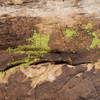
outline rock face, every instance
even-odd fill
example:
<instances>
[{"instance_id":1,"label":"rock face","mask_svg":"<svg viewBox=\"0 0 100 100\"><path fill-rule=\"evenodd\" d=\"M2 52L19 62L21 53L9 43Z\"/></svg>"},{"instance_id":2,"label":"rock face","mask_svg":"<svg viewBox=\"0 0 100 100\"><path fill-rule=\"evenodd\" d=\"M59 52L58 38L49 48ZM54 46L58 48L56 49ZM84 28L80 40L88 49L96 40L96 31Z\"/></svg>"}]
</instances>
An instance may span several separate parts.
<instances>
[{"instance_id":1,"label":"rock face","mask_svg":"<svg viewBox=\"0 0 100 100\"><path fill-rule=\"evenodd\" d=\"M100 88L99 90L100 84L100 48L100 1L98 0L39 0L0 0L0 100L100 100ZM95 63L93 62L98 61Z\"/></svg>"},{"instance_id":2,"label":"rock face","mask_svg":"<svg viewBox=\"0 0 100 100\"><path fill-rule=\"evenodd\" d=\"M2 99L9 100L50 100L84 100L82 99L91 100L99 100L100 98L100 88L99 90L100 82L100 62L93 64L85 64L77 66L73 66L65 64L60 64L58 65L47 63L36 65L35 65L28 67L24 67L18 68L14 71L13 72L11 71L6 72L6 75L4 75L1 77L0 78L0 100L4 100Z\"/></svg>"},{"instance_id":3,"label":"rock face","mask_svg":"<svg viewBox=\"0 0 100 100\"><path fill-rule=\"evenodd\" d=\"M1 53L0 58L2 58L5 54L6 52L6 56L2 59L0 60L0 64L1 70L9 67L10 66L16 66L18 64L16 63L17 60L19 65L20 60L27 59L31 61L36 58L37 59L39 59L38 62L44 61L60 63L58 62L64 62L75 65L78 64L92 62L98 60L100 57L100 48L99 29L100 24L99 20L90 18L87 20L86 18L78 20L72 27L67 26L69 25L62 26L56 25L56 28L53 23L53 25L52 33L46 33L45 30L43 34L40 27L39 29L39 25L45 26L43 25L47 22L43 22L42 18L32 17L9 17L5 18L1 18L0 23L0 32L1 36L0 43L0 47ZM25 40L30 37L30 40L31 44ZM10 48L14 48L12 50L8 50L11 52L6 51ZM36 30L39 32L34 32L34 30ZM15 65L12 65L12 63L15 63ZM26 58L24 59L23 57L27 57ZM46 32L48 28L49 27L47 27ZM46 24L49 26L51 25ZM30 58L27 58L29 57L30 55ZM23 63L23 61L20 62ZM24 61L25 63L27 62L25 61ZM34 62L35 61L31 62L34 63ZM22 53L23 51L23 55Z\"/></svg>"},{"instance_id":4,"label":"rock face","mask_svg":"<svg viewBox=\"0 0 100 100\"><path fill-rule=\"evenodd\" d=\"M0 3L5 4L16 4L14 5L19 4L27 3L33 1L35 0L0 0Z\"/></svg>"},{"instance_id":5,"label":"rock face","mask_svg":"<svg viewBox=\"0 0 100 100\"><path fill-rule=\"evenodd\" d=\"M25 0L17 0L17 3L18 2L22 1L23 5L16 5L15 1L11 0L13 1L8 0L7 2L12 2L13 5L5 5L6 1L1 1L2 4L4 3L5 4L0 6L1 11L0 16L0 55L1 53L0 58L4 59L0 60L0 66L1 70L12 66L16 66L18 64L26 63L26 59L30 61L33 61L34 64L33 58L37 58L35 60L35 62L38 58L38 62L44 61L60 63L58 62L64 62L75 65L78 64L84 63L93 62L99 59L100 57L100 28L99 30L100 23L99 14L98 16L99 10L97 11L98 10L93 11L93 7L98 6L99 5L98 1L94 2L87 2L84 0L82 0L78 2L75 0L69 1L71 0L60 1L54 0L56 1L48 1L50 0L45 1L39 0L41 1L26 1L29 2L24 4ZM87 11L87 7L86 3L90 4L94 3L94 6L90 6L90 9L91 13ZM13 48L12 52L16 51L19 53L11 53L6 50L9 48ZM29 42L26 42L26 38L32 37L32 34L33 36L33 41L32 38L30 39L31 44L31 46ZM72 2L77 2L77 6L76 7L72 5L71 6ZM16 46L20 47L15 50ZM95 16L93 16L94 11L95 12ZM6 53L6 56L3 58L3 57ZM23 54L20 52L24 52Z\"/></svg>"},{"instance_id":6,"label":"rock face","mask_svg":"<svg viewBox=\"0 0 100 100\"><path fill-rule=\"evenodd\" d=\"M30 37L30 35L31 37L34 31L35 28L36 30L35 24L36 24L40 23L40 19L39 18L35 18L27 17L28 18L24 17L12 17L10 18L6 18L2 19L1 17L0 22L0 39L1 37L0 42L0 50L4 50L10 47L15 47L19 45L23 45L25 43L25 39Z\"/></svg>"}]
</instances>

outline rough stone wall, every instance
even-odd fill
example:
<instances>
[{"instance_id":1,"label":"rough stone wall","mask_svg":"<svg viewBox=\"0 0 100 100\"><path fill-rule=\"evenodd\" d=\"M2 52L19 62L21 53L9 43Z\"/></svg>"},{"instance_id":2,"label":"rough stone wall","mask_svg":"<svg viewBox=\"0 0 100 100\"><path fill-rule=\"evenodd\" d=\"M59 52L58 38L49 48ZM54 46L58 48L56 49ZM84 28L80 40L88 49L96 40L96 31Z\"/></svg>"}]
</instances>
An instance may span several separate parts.
<instances>
[{"instance_id":1,"label":"rough stone wall","mask_svg":"<svg viewBox=\"0 0 100 100\"><path fill-rule=\"evenodd\" d=\"M1 58L5 55L2 52L6 53L3 51L10 47L16 48L19 45L27 44L25 39L30 37L34 34L34 30L38 30L38 33L43 33L47 35L51 34L50 37L48 44L52 51L62 52L63 49L66 53L59 55L61 54L54 53L52 57L52 53L49 55L47 54L45 59L48 61L60 61L66 61L67 63L74 64L84 63L91 62L95 61L100 58L100 52L99 48L100 44L99 42L95 42L97 43L96 46L94 41L93 43L93 40L100 41L100 30L99 25L100 27L100 21L99 16L100 18L99 11L100 13L99 6L99 2L98 0L94 1L78 0L80 1L72 0L63 0L65 1L59 0L61 1L55 0L49 0L45 1L41 0L37 1L27 1L28 3L23 3L26 2L25 0L18 0L22 2L20 3L22 4L12 3L12 5L7 4L3 4L7 1L1 1L0 10L0 37L0 42ZM71 30L75 30L79 33L78 37L77 35L72 38L71 37L70 43L68 39L69 38L65 38L63 32L66 28ZM87 30L81 29L82 24L83 25L88 25L86 24L90 23L93 25L91 30L89 31L93 32L95 31L97 32L96 37L98 38L95 38L95 36L88 34L90 33L85 31ZM3 66L7 63L14 61L16 61L16 56L10 56L12 57L6 56L0 63L0 67L5 67ZM77 2L77 5L74 6L72 2ZM90 50L86 50L93 46L90 45L94 45L92 49ZM9 1L9 0L6 2L19 2L17 1ZM63 56L66 55L66 57ZM94 9L97 8L99 9Z\"/></svg>"},{"instance_id":2,"label":"rough stone wall","mask_svg":"<svg viewBox=\"0 0 100 100\"><path fill-rule=\"evenodd\" d=\"M92 64L82 64L77 66L73 66L66 64L61 64L57 65L49 63L39 64L41 65L35 65L28 67L24 67L18 68L15 70L10 70L1 76L0 77L0 100L41 100L82 100L86 99L87 100L99 100L100 98L100 88L99 90L100 84L100 62Z\"/></svg>"},{"instance_id":3,"label":"rough stone wall","mask_svg":"<svg viewBox=\"0 0 100 100\"><path fill-rule=\"evenodd\" d=\"M26 0L0 0L0 72L0 100L100 100L100 91L99 87L100 83L100 43L100 0ZM25 62L21 62L17 63L15 62L23 59L28 55L24 54L12 54L7 51L9 47L14 48L20 45L29 45L29 43L25 40L35 34L34 30L36 30L41 35L46 36L50 35L50 38L48 42L47 49L49 46L52 50L48 54L48 51L45 56L41 56L40 62L34 63L33 59L31 59L32 63L30 65L26 65L22 66ZM68 38L65 38L63 33L66 29L70 29L70 34L74 34L71 30L78 30L79 35L75 34L70 40L70 43L68 37L71 35L67 34ZM80 26L88 25L89 22L90 28L92 23L92 29L86 30ZM95 30L98 34L89 34L89 32L94 32ZM39 44L43 43L46 44L42 40ZM94 44L93 40L97 40ZM91 49L88 47L96 47ZM40 48L36 48L37 51ZM40 51L37 53L40 54ZM93 62L97 61L97 63ZM34 53L33 56L34 58Z\"/></svg>"}]
</instances>

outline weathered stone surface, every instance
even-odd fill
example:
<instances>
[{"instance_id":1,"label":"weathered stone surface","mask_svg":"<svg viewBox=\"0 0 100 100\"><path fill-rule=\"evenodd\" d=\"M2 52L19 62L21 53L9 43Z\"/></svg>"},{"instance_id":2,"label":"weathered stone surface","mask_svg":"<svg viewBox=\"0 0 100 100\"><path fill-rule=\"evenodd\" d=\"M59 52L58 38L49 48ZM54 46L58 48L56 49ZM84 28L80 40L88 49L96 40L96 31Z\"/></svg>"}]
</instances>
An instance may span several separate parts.
<instances>
[{"instance_id":1,"label":"weathered stone surface","mask_svg":"<svg viewBox=\"0 0 100 100\"><path fill-rule=\"evenodd\" d=\"M0 0L0 3L7 4L15 4L16 5L17 4L21 4L33 1L34 0Z\"/></svg>"},{"instance_id":2,"label":"weathered stone surface","mask_svg":"<svg viewBox=\"0 0 100 100\"><path fill-rule=\"evenodd\" d=\"M4 50L10 47L16 47L16 46L25 44L27 38L31 37L32 36L35 29L36 29L35 25L41 22L41 19L40 18L26 17L9 17L11 18L7 17L9 18L1 18L0 21L0 50Z\"/></svg>"},{"instance_id":3,"label":"weathered stone surface","mask_svg":"<svg viewBox=\"0 0 100 100\"><path fill-rule=\"evenodd\" d=\"M4 71L0 73L0 100L100 100L100 78L99 80L100 74L100 62L98 59L100 59L100 1L98 0L40 0L0 0L0 71ZM33 38L29 38L31 42L26 41L27 38L32 37L33 34ZM87 64L85 63L97 61L95 60L99 61L96 63L91 63ZM37 30L37 34L35 31L33 30ZM93 33L96 31L98 33ZM16 49L17 45L19 47ZM67 63L72 65L65 64ZM71 66L76 65L78 66Z\"/></svg>"},{"instance_id":4,"label":"weathered stone surface","mask_svg":"<svg viewBox=\"0 0 100 100\"><path fill-rule=\"evenodd\" d=\"M1 70L7 68L5 67L14 66L22 63L24 62L15 63L15 65L11 65L9 64L20 60L22 60L25 56L26 58L26 53L30 52L31 51L33 53L29 53L33 56L31 57L38 56L39 62L47 61L59 63L60 62L65 62L71 64L78 64L92 62L98 60L100 57L100 50L99 45L100 47L99 40L100 42L99 36L99 32L98 32L95 34L97 38L94 37L92 33L99 30L100 22L99 20L91 18L87 20L86 18L80 19L75 23L77 24L73 24L73 27L69 27L68 25L61 27L57 25L56 25L55 29L51 29L52 31L52 33L42 33L42 32L39 27L40 23L43 27L46 23L47 22L43 22L44 19L36 17L9 17L7 18L1 18L0 31L1 36L0 37L0 47L1 53L0 58L5 57L4 58L0 60L0 64ZM18 48L17 52L20 51L17 54L12 51L7 53L7 49L10 47L11 48L15 48L18 46L23 45L21 48L24 48L24 45L29 45L29 42L26 42L26 39L30 37L32 37L33 34L33 41L31 46L27 48L22 50L23 49ZM89 23L91 23L92 27L87 33L87 30L85 28L88 24ZM23 54L20 54L21 50L25 52L27 52ZM34 31L35 30L36 30L40 32L35 34ZM33 59L34 58L31 59L27 58L30 60L34 60L36 57ZM41 53L41 49L44 52L46 53ZM54 27L54 24L52 24L53 26L51 27ZM97 39L95 41L94 43L94 39ZM73 33L74 31L75 35ZM91 34L89 33L90 31L91 33ZM72 36L69 35L72 34ZM48 25L49 27L49 22ZM5 55L6 53L6 56L4 56ZM83 26L84 24L84 28ZM48 37L49 35L49 39ZM44 39L45 37L45 41ZM33 44L33 48L32 46ZM40 52L40 56L39 54Z\"/></svg>"},{"instance_id":5,"label":"weathered stone surface","mask_svg":"<svg viewBox=\"0 0 100 100\"><path fill-rule=\"evenodd\" d=\"M0 62L0 66L1 68L5 66L11 62L16 61L19 59L21 59L25 57L25 55L19 54L15 55L17 54L11 55L13 54L9 54L9 52L7 50L9 47L14 48L18 46L19 45L27 44L26 41L26 39L32 36L35 29L36 29L35 25L39 23L38 22L40 23L40 19L39 18L23 17L12 17L8 18L4 18L2 19L1 17L0 22L0 60L1 58Z\"/></svg>"},{"instance_id":6,"label":"weathered stone surface","mask_svg":"<svg viewBox=\"0 0 100 100\"><path fill-rule=\"evenodd\" d=\"M91 100L99 100L100 98L100 91L99 87L100 87L99 77L100 72L98 68L100 63L100 62L96 62L98 63L94 63L90 70L89 69L91 64L86 64L78 66L74 66L65 64L62 65L62 64L57 65L49 63L40 64L36 65L33 65L29 67L22 67L15 69L17 70L10 71L10 70L5 73L7 74L3 76L0 76L0 89L1 93L0 96L0 100L4 100L2 99L9 100L32 100L68 100L84 100L82 99ZM93 71L93 66L95 66L94 70ZM0 74L1 75L1 72ZM89 74L86 74L87 73Z\"/></svg>"},{"instance_id":7,"label":"weathered stone surface","mask_svg":"<svg viewBox=\"0 0 100 100\"><path fill-rule=\"evenodd\" d=\"M17 58L15 54L11 56L11 54L7 54L7 52L2 50L5 50L9 47L13 47L14 48L18 46L19 45L27 44L25 40L29 37L34 33L34 29L39 31L38 32L38 33L51 34L50 39L47 45L51 48L52 52L43 57L42 61L44 60L48 61L65 62L72 64L78 64L83 63L92 62L100 58L100 50L97 45L97 48L93 48L89 50L86 50L91 46L93 39L95 39L93 35L92 36L85 30L80 28L80 25L86 25L89 23L93 24L93 26L90 32L97 31L97 33L98 39L95 40L99 41L100 39L99 40L100 34L99 36L100 30L99 31L100 22L100 18L99 20L100 15L98 15L99 11L99 4L100 4L98 0L94 1L89 0L88 2L85 0L81 0L77 2L77 0L63 0L65 1L59 0L49 0L45 1L41 0L37 1L34 0L30 3L28 3L21 5L6 5L8 6L2 5L0 7L0 47L1 53L0 58L4 58L0 61L0 67L2 67L2 68L12 61L18 61L16 60L21 59L25 56L21 55L19 58L17 54ZM77 37L77 35L73 36L70 40L64 36L63 31L67 28L71 30L73 29L75 30L76 28L79 34ZM11 0L13 1L7 0L8 4L10 3L9 2L13 4L17 4L16 1ZM18 0L22 3L27 2L24 0ZM1 3L6 3L6 1L1 1ZM98 6L98 10L94 8ZM75 3L76 7L72 5ZM98 42L97 42L99 46L100 43ZM30 2L30 0L26 1Z\"/></svg>"}]
</instances>

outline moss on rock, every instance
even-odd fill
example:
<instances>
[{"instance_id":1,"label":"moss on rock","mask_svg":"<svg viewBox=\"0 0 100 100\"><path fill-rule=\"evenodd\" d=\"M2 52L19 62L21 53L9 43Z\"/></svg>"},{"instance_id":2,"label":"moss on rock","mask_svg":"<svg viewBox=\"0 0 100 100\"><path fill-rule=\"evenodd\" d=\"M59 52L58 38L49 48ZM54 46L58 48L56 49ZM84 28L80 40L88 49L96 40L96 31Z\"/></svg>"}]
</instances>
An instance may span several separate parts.
<instances>
[{"instance_id":1,"label":"moss on rock","mask_svg":"<svg viewBox=\"0 0 100 100\"><path fill-rule=\"evenodd\" d=\"M25 40L31 43L27 45L21 45L14 49L10 48L8 48L8 50L11 54L12 53L18 54L16 53L23 54L27 54L27 57L21 60L15 61L8 64L7 67L10 66L14 66L15 64L15 66L20 64L23 65L28 65L26 66L30 65L30 64L35 62L39 60L39 58L45 56L43 55L47 53L51 50L49 46L48 47L48 42L50 38L49 35L41 34L35 32L37 31L34 31L34 33L32 37Z\"/></svg>"},{"instance_id":2,"label":"moss on rock","mask_svg":"<svg viewBox=\"0 0 100 100\"><path fill-rule=\"evenodd\" d=\"M92 28L94 26L90 23L88 23L85 27L86 30L88 30Z\"/></svg>"},{"instance_id":3,"label":"moss on rock","mask_svg":"<svg viewBox=\"0 0 100 100\"><path fill-rule=\"evenodd\" d=\"M66 29L64 33L64 35L67 39L67 41L70 41L71 40L73 36L77 36L78 34L79 33L75 30L70 29Z\"/></svg>"},{"instance_id":4,"label":"moss on rock","mask_svg":"<svg viewBox=\"0 0 100 100\"><path fill-rule=\"evenodd\" d=\"M90 46L90 48L96 48L96 47L100 48L100 40L98 36L97 37L97 32L93 32L91 33L93 37L94 37Z\"/></svg>"}]
</instances>

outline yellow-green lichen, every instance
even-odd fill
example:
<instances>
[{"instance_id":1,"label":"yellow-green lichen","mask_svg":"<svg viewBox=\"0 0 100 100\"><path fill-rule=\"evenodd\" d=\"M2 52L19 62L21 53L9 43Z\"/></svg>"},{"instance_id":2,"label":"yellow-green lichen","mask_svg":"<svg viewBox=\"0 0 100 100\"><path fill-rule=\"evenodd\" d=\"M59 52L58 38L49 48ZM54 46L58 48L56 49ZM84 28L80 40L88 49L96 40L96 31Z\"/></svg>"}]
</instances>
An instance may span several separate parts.
<instances>
[{"instance_id":1,"label":"yellow-green lichen","mask_svg":"<svg viewBox=\"0 0 100 100\"><path fill-rule=\"evenodd\" d=\"M15 66L20 64L23 65L29 65L34 62L38 61L40 57L43 57L44 55L45 54L49 52L50 52L51 49L50 48L48 45L49 39L50 39L49 35L41 34L35 32L37 31L35 31L33 36L30 38L25 40L31 43L27 45L21 45L14 49L10 48L8 48L8 51L12 53L13 53L17 54L15 53L22 54L27 54L27 57L21 60L12 62L9 64L7 65L9 66L14 65L12 66L16 65Z\"/></svg>"},{"instance_id":2,"label":"yellow-green lichen","mask_svg":"<svg viewBox=\"0 0 100 100\"><path fill-rule=\"evenodd\" d=\"M29 64L27 63L22 63L24 64L17 65L7 70L0 72L0 77L4 77L7 73L11 73L15 71L17 70L15 69L22 67L20 68L24 67L28 67Z\"/></svg>"},{"instance_id":3,"label":"yellow-green lichen","mask_svg":"<svg viewBox=\"0 0 100 100\"><path fill-rule=\"evenodd\" d=\"M92 42L88 49L88 50L94 48L98 47L99 49L100 47L100 40L97 34L98 34L96 31L90 32L90 28L91 30L93 26L91 23L88 23L85 27L85 28L89 35L91 35L93 38Z\"/></svg>"},{"instance_id":4,"label":"yellow-green lichen","mask_svg":"<svg viewBox=\"0 0 100 100\"><path fill-rule=\"evenodd\" d=\"M6 72L0 72L0 77L4 77L6 74Z\"/></svg>"},{"instance_id":5,"label":"yellow-green lichen","mask_svg":"<svg viewBox=\"0 0 100 100\"><path fill-rule=\"evenodd\" d=\"M71 51L71 53L75 54L77 52L73 49L69 50Z\"/></svg>"},{"instance_id":6,"label":"yellow-green lichen","mask_svg":"<svg viewBox=\"0 0 100 100\"><path fill-rule=\"evenodd\" d=\"M77 36L78 34L79 33L75 30L70 29L66 29L64 33L64 35L69 41L73 36Z\"/></svg>"},{"instance_id":7,"label":"yellow-green lichen","mask_svg":"<svg viewBox=\"0 0 100 100\"><path fill-rule=\"evenodd\" d=\"M92 32L94 33L91 33L93 37L94 37L90 46L90 48L95 48L96 47L100 48L100 40L98 36L97 37L97 32Z\"/></svg>"},{"instance_id":8,"label":"yellow-green lichen","mask_svg":"<svg viewBox=\"0 0 100 100\"><path fill-rule=\"evenodd\" d=\"M32 43L29 45L18 46L15 50L14 48L14 52L19 53L33 54L44 53L48 53L46 52L50 51L50 47L48 46L49 36L49 35L42 34L34 33L34 35L30 38L26 40Z\"/></svg>"},{"instance_id":9,"label":"yellow-green lichen","mask_svg":"<svg viewBox=\"0 0 100 100\"><path fill-rule=\"evenodd\" d=\"M15 66L17 67L13 67L5 71L0 72L0 77L4 77L6 74L10 72L10 73L15 71L19 66Z\"/></svg>"},{"instance_id":10,"label":"yellow-green lichen","mask_svg":"<svg viewBox=\"0 0 100 100\"><path fill-rule=\"evenodd\" d=\"M85 27L86 30L88 30L92 28L93 27L91 23L88 23Z\"/></svg>"}]
</instances>

